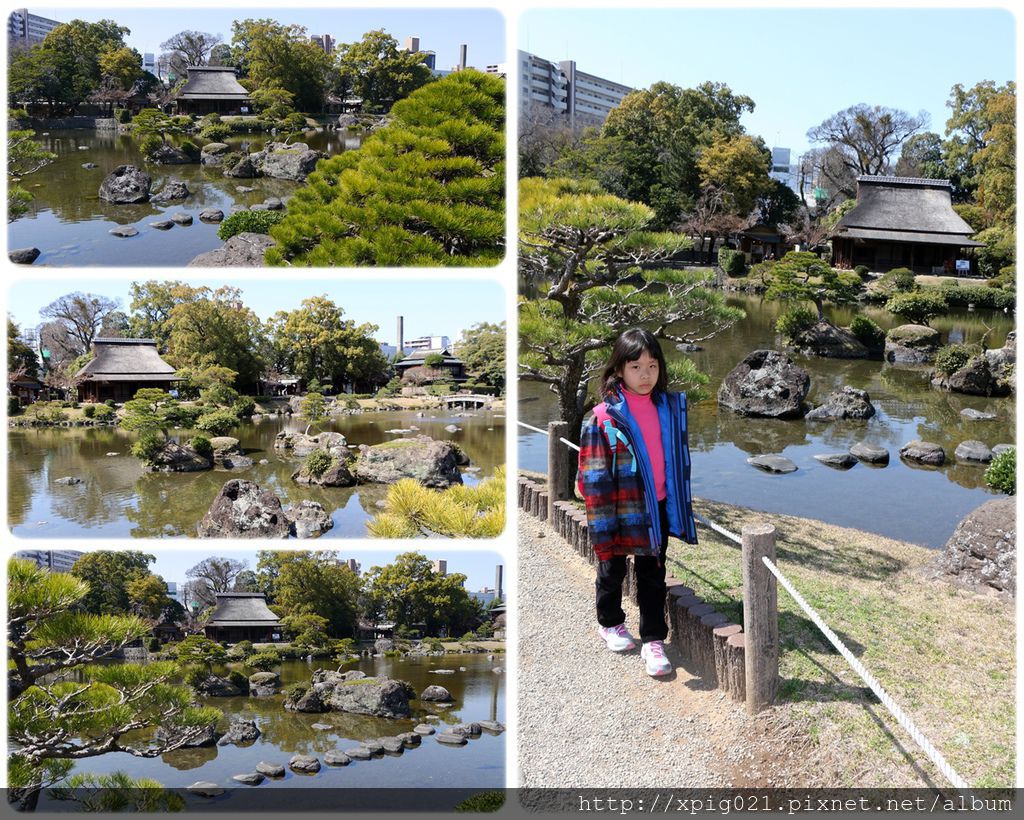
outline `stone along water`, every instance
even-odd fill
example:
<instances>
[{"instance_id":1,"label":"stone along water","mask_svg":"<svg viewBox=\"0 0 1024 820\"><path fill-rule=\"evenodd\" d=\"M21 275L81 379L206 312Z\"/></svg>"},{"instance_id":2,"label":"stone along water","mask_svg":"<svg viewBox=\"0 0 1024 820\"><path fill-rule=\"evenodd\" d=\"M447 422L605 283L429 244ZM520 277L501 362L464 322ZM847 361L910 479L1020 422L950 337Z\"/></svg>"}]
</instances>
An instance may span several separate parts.
<instances>
[{"instance_id":1,"label":"stone along water","mask_svg":"<svg viewBox=\"0 0 1024 820\"><path fill-rule=\"evenodd\" d=\"M334 521L334 527L322 537L365 537L365 523L377 512L388 488L384 485L361 485L351 488L322 488L297 485L289 478L303 460L287 457L272 448L276 434L282 430L304 431L306 420L278 416L258 418L230 432L254 463L250 468L173 474L149 473L129 451L137 435L112 427L66 428L18 428L9 430L8 491L9 525L16 535L28 537L156 537L195 536L196 526L225 482L240 477L275 491L285 506L307 499L322 504ZM425 435L458 443L472 460L468 470L463 471L463 481L469 485L493 474L495 468L504 463L504 416L489 411L461 412L437 409L421 411L390 411L341 416L313 426L309 432L335 431L345 434L350 445L375 444L401 437ZM83 479L81 484L66 486L53 483L66 475ZM174 430L174 437L186 441L193 433ZM451 434L443 428L454 423L460 430ZM399 434L388 430L420 428Z\"/></svg>"},{"instance_id":2,"label":"stone along water","mask_svg":"<svg viewBox=\"0 0 1024 820\"><path fill-rule=\"evenodd\" d=\"M961 441L978 438L989 446L1014 442L1014 398L989 398L942 392L930 386L927 367L892 366L877 360L841 360L799 356L792 358L811 375L811 386L807 401L812 407L822 403L831 392L847 384L867 391L878 413L867 422L748 419L718 408L715 396L723 378L750 350L782 347L773 325L785 306L753 296L730 295L729 303L746 311L747 318L694 353L682 354L666 345L668 358L688 356L712 379L707 387L712 398L690 407L689 432L693 469L693 490L696 496L760 510L808 517L933 547L943 546L959 521L971 510L997 495L983 484L984 466L956 462L952 452ZM963 311L933 320L932 325L941 332L943 343L985 341L988 348L1000 347L1014 324L1013 317L989 311ZM848 471L838 471L814 460L813 455L844 451L862 439L889 449L891 460L885 469L858 464ZM544 386L524 382L520 387L520 419L541 428L557 416L557 402ZM946 450L947 463L939 468L912 466L899 459L899 447L915 438L939 444ZM547 437L519 428L519 467L539 471L546 470ZM903 323L882 308L830 309L828 319L845 327L857 313L869 317L886 330ZM780 453L797 463L798 471L785 475L767 474L747 464L747 457ZM995 421L970 421L959 414L966 407L998 414Z\"/></svg>"},{"instance_id":3,"label":"stone along water","mask_svg":"<svg viewBox=\"0 0 1024 820\"><path fill-rule=\"evenodd\" d=\"M56 161L24 179L22 184L35 196L27 213L8 226L8 248L39 247L41 254L35 265L186 266L196 255L220 247L216 223L203 223L198 216L203 209L218 209L229 215L233 206L252 206L269 197L283 198L294 193L301 183L270 178L242 179L223 177L223 168L202 166L198 163L182 165L157 165L143 161L136 139L107 130L54 130L36 135L43 148L59 155ZM187 200L158 204L116 205L98 199L99 185L117 166L130 163L144 169L153 178L152 192L157 193L169 178L185 182L192 194ZM313 149L333 155L358 145L360 138L345 131L310 132L301 139ZM232 150L239 150L246 141L251 152L259 151L268 138L266 134L248 134L226 140ZM150 223L164 220L181 211L194 217L191 225L162 230L150 227ZM140 234L122 239L108 233L112 228L133 225ZM255 189L247 192L237 191L239 187ZM89 162L97 167L83 168Z\"/></svg>"},{"instance_id":4,"label":"stone along water","mask_svg":"<svg viewBox=\"0 0 1024 820\"><path fill-rule=\"evenodd\" d=\"M486 720L506 722L504 654L498 653L489 661L487 654L364 659L343 668L363 670L368 676L381 675L408 681L419 695L429 685L443 685L451 694L455 702L447 708L413 699L411 719L389 719L335 712L299 713L283 709L283 694L266 697L201 698L202 704L222 710L221 731L233 720L254 720L262 735L251 746L226 745L177 750L152 759L140 759L119 752L76 762L74 773L106 773L120 770L135 778L153 778L169 788L182 788L198 781L211 781L227 789L242 788L231 777L253 771L261 760L286 766L285 777L265 780L259 790L307 788L503 788L505 780L505 734L483 734L459 748L438 743L435 735L424 737L421 745L396 756L388 755L339 767L325 765L324 756L330 750L344 751L364 741L411 731L418 723L427 722L440 732L448 725ZM329 660L285 661L274 670L280 672L283 689L299 681L308 684L315 669L337 669L337 663ZM314 775L297 774L286 767L295 753L318 757L323 767ZM188 798L189 804L206 805L201 798ZM453 674L436 674L433 669L452 670ZM216 674L224 674L228 667L214 667ZM329 729L314 729L312 724L327 724ZM230 809L230 796L223 807Z\"/></svg>"}]
</instances>

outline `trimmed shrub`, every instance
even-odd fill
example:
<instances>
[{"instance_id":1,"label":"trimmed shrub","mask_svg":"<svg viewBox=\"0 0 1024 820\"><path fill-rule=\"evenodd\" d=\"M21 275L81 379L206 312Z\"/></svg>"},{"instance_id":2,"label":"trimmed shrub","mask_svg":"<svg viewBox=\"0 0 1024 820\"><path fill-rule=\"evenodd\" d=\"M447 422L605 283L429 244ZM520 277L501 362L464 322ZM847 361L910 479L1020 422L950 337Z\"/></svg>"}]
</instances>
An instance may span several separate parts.
<instances>
[{"instance_id":1,"label":"trimmed shrub","mask_svg":"<svg viewBox=\"0 0 1024 820\"><path fill-rule=\"evenodd\" d=\"M911 323L927 325L932 318L945 313L948 307L946 292L935 289L924 291L914 291L894 294L886 303L887 310L904 318Z\"/></svg>"},{"instance_id":2,"label":"trimmed shrub","mask_svg":"<svg viewBox=\"0 0 1024 820\"><path fill-rule=\"evenodd\" d=\"M122 124L128 124L131 120L131 114L129 110L121 108L122 109L114 109L114 118L117 123Z\"/></svg>"},{"instance_id":3,"label":"trimmed shrub","mask_svg":"<svg viewBox=\"0 0 1024 820\"><path fill-rule=\"evenodd\" d=\"M984 478L987 485L1005 494L1014 495L1016 487L1015 480L1016 468L1015 447L995 456L984 474Z\"/></svg>"},{"instance_id":4,"label":"trimmed shrub","mask_svg":"<svg viewBox=\"0 0 1024 820\"><path fill-rule=\"evenodd\" d=\"M84 418L93 419L94 417L96 408L95 405L87 405L82 408Z\"/></svg>"},{"instance_id":5,"label":"trimmed shrub","mask_svg":"<svg viewBox=\"0 0 1024 820\"><path fill-rule=\"evenodd\" d=\"M276 125L279 131L303 131L307 128L306 119L303 114L296 112L292 112L276 123Z\"/></svg>"},{"instance_id":6,"label":"trimmed shrub","mask_svg":"<svg viewBox=\"0 0 1024 820\"><path fill-rule=\"evenodd\" d=\"M157 454L162 450L165 440L160 434L152 431L148 431L143 433L137 441L132 445L131 450L132 455L147 464L152 464Z\"/></svg>"},{"instance_id":7,"label":"trimmed shrub","mask_svg":"<svg viewBox=\"0 0 1024 820\"><path fill-rule=\"evenodd\" d=\"M229 125L217 122L208 124L202 127L198 133L198 137L208 142L222 142L232 134L232 129Z\"/></svg>"},{"instance_id":8,"label":"trimmed shrub","mask_svg":"<svg viewBox=\"0 0 1024 820\"><path fill-rule=\"evenodd\" d=\"M909 268L893 268L888 274L891 279L893 286L897 292L908 292L914 290L916 283L916 278L913 272Z\"/></svg>"},{"instance_id":9,"label":"trimmed shrub","mask_svg":"<svg viewBox=\"0 0 1024 820\"><path fill-rule=\"evenodd\" d=\"M143 156L148 158L156 151L164 145L164 140L159 136L155 134L151 134L144 137L139 144L139 149Z\"/></svg>"},{"instance_id":10,"label":"trimmed shrub","mask_svg":"<svg viewBox=\"0 0 1024 820\"><path fill-rule=\"evenodd\" d=\"M249 692L249 686L248 677L236 670L231 670L228 675L228 680L243 692Z\"/></svg>"},{"instance_id":11,"label":"trimmed shrub","mask_svg":"<svg viewBox=\"0 0 1024 820\"><path fill-rule=\"evenodd\" d=\"M201 153L200 147L190 140L184 140L180 146L180 150L193 160L198 160Z\"/></svg>"},{"instance_id":12,"label":"trimmed shrub","mask_svg":"<svg viewBox=\"0 0 1024 820\"><path fill-rule=\"evenodd\" d=\"M20 412L20 401L17 396L9 395L7 398L7 411L9 417L17 414Z\"/></svg>"},{"instance_id":13,"label":"trimmed shrub","mask_svg":"<svg viewBox=\"0 0 1024 820\"><path fill-rule=\"evenodd\" d=\"M333 462L333 458L327 450L314 450L307 458L305 464L306 471L312 476L318 478L324 474L331 466Z\"/></svg>"},{"instance_id":14,"label":"trimmed shrub","mask_svg":"<svg viewBox=\"0 0 1024 820\"><path fill-rule=\"evenodd\" d=\"M286 701L290 703L296 703L305 695L309 688L307 684L301 683L295 683L285 688L283 691Z\"/></svg>"},{"instance_id":15,"label":"trimmed shrub","mask_svg":"<svg viewBox=\"0 0 1024 820\"><path fill-rule=\"evenodd\" d=\"M218 236L222 241L226 241L238 233L247 232L262 234L268 234L271 227L282 221L285 215L283 211L251 211L247 210L237 212L225 218L218 229Z\"/></svg>"},{"instance_id":16,"label":"trimmed shrub","mask_svg":"<svg viewBox=\"0 0 1024 820\"><path fill-rule=\"evenodd\" d=\"M431 638L426 640L422 643L426 644L430 651L435 652L444 652L444 646L442 641L436 638Z\"/></svg>"},{"instance_id":17,"label":"trimmed shrub","mask_svg":"<svg viewBox=\"0 0 1024 820\"><path fill-rule=\"evenodd\" d=\"M972 304L977 307L1001 310L1008 308L1013 309L1016 301L1014 292L976 285L944 289L942 291L948 305L955 307L965 307Z\"/></svg>"},{"instance_id":18,"label":"trimmed shrub","mask_svg":"<svg viewBox=\"0 0 1024 820\"><path fill-rule=\"evenodd\" d=\"M746 260L744 254L740 251L727 248L720 248L718 256L718 265L729 277L739 277L745 275L746 271Z\"/></svg>"},{"instance_id":19,"label":"trimmed shrub","mask_svg":"<svg viewBox=\"0 0 1024 820\"><path fill-rule=\"evenodd\" d=\"M818 317L816 312L805 307L795 307L787 310L777 319L775 329L787 339L793 339L802 332L817 324Z\"/></svg>"},{"instance_id":20,"label":"trimmed shrub","mask_svg":"<svg viewBox=\"0 0 1024 820\"><path fill-rule=\"evenodd\" d=\"M941 348L936 354L935 363L936 370L945 375L949 375L965 367L972 357L980 353L980 349L977 345L953 344Z\"/></svg>"},{"instance_id":21,"label":"trimmed shrub","mask_svg":"<svg viewBox=\"0 0 1024 820\"><path fill-rule=\"evenodd\" d=\"M231 387L221 382L216 382L200 391L200 397L207 405L226 407L231 407L239 398L238 392Z\"/></svg>"},{"instance_id":22,"label":"trimmed shrub","mask_svg":"<svg viewBox=\"0 0 1024 820\"><path fill-rule=\"evenodd\" d=\"M101 404L92 406L92 417L97 421L111 421L116 415L114 408L105 404ZM83 412L89 408L83 408Z\"/></svg>"},{"instance_id":23,"label":"trimmed shrub","mask_svg":"<svg viewBox=\"0 0 1024 820\"><path fill-rule=\"evenodd\" d=\"M249 640L244 640L237 643L228 650L228 657L235 659L243 659L254 653L253 644Z\"/></svg>"},{"instance_id":24,"label":"trimmed shrub","mask_svg":"<svg viewBox=\"0 0 1024 820\"><path fill-rule=\"evenodd\" d=\"M201 407L194 406L178 405L165 410L165 417L169 423L173 426L185 428L193 428L203 412Z\"/></svg>"},{"instance_id":25,"label":"trimmed shrub","mask_svg":"<svg viewBox=\"0 0 1024 820\"><path fill-rule=\"evenodd\" d=\"M280 664L281 660L279 653L275 650L266 650L250 655L245 662L247 666L262 671L269 671L274 667Z\"/></svg>"},{"instance_id":26,"label":"trimmed shrub","mask_svg":"<svg viewBox=\"0 0 1024 820\"><path fill-rule=\"evenodd\" d=\"M111 408L115 408L116 404L113 399L108 399L103 403L107 406Z\"/></svg>"},{"instance_id":27,"label":"trimmed shrub","mask_svg":"<svg viewBox=\"0 0 1024 820\"><path fill-rule=\"evenodd\" d=\"M858 265L854 267L854 271L862 280L868 277L869 272L870 272L868 267L864 265Z\"/></svg>"},{"instance_id":28,"label":"trimmed shrub","mask_svg":"<svg viewBox=\"0 0 1024 820\"><path fill-rule=\"evenodd\" d=\"M240 418L249 418L255 413L256 407L256 403L254 398L249 396L239 396L233 404L231 408L233 413Z\"/></svg>"},{"instance_id":29,"label":"trimmed shrub","mask_svg":"<svg viewBox=\"0 0 1024 820\"><path fill-rule=\"evenodd\" d=\"M986 286L990 288L1003 288L1009 290L1015 290L1016 278L1016 274L1015 265L1007 265L1000 269L999 275L986 281Z\"/></svg>"},{"instance_id":30,"label":"trimmed shrub","mask_svg":"<svg viewBox=\"0 0 1024 820\"><path fill-rule=\"evenodd\" d=\"M213 459L213 448L209 438L202 436L195 436L190 440L189 445L191 449L204 458L211 460Z\"/></svg>"},{"instance_id":31,"label":"trimmed shrub","mask_svg":"<svg viewBox=\"0 0 1024 820\"><path fill-rule=\"evenodd\" d=\"M208 676L209 672L205 667L198 665L194 665L186 668L183 677L185 683L193 689L197 689Z\"/></svg>"},{"instance_id":32,"label":"trimmed shrub","mask_svg":"<svg viewBox=\"0 0 1024 820\"><path fill-rule=\"evenodd\" d=\"M195 424L196 429L209 433L214 436L224 436L232 429L240 424L239 418L232 412L228 410L216 410L200 417Z\"/></svg>"},{"instance_id":33,"label":"trimmed shrub","mask_svg":"<svg viewBox=\"0 0 1024 820\"><path fill-rule=\"evenodd\" d=\"M58 424L67 420L67 415L63 409L62 403L57 401L51 402L37 402L29 406L27 414L40 422L48 424Z\"/></svg>"},{"instance_id":34,"label":"trimmed shrub","mask_svg":"<svg viewBox=\"0 0 1024 820\"><path fill-rule=\"evenodd\" d=\"M861 316L855 316L851 322L850 326L850 330L863 345L872 350L884 348L885 340L885 333L877 324L867 317Z\"/></svg>"}]
</instances>

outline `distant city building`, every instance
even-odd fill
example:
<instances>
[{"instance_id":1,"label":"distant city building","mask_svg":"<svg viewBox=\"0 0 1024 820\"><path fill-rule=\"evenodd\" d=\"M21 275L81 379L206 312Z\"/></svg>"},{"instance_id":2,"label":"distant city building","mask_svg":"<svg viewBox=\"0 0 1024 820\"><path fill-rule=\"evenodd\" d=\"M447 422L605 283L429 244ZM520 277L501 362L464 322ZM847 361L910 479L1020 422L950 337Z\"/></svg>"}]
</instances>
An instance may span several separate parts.
<instances>
[{"instance_id":1,"label":"distant city building","mask_svg":"<svg viewBox=\"0 0 1024 820\"><path fill-rule=\"evenodd\" d=\"M769 177L782 182L792 189L795 193L799 194L798 167L791 162L791 149L782 147L773 147L771 151L772 155L772 163Z\"/></svg>"},{"instance_id":2,"label":"distant city building","mask_svg":"<svg viewBox=\"0 0 1024 820\"><path fill-rule=\"evenodd\" d=\"M143 57L142 66L143 70L155 76L157 75L157 68L155 54L153 53L144 53Z\"/></svg>"},{"instance_id":3,"label":"distant city building","mask_svg":"<svg viewBox=\"0 0 1024 820\"><path fill-rule=\"evenodd\" d=\"M489 608L496 601L504 601L503 576L503 565L497 565L495 575L495 585L493 588L487 587L482 588L477 592L470 592L470 596L481 602L485 608Z\"/></svg>"},{"instance_id":4,"label":"distant city building","mask_svg":"<svg viewBox=\"0 0 1024 820\"><path fill-rule=\"evenodd\" d=\"M419 37L411 36L406 38L404 45L404 50L410 53L424 55L423 63L434 73L436 69L436 55L434 51L427 50L421 51Z\"/></svg>"},{"instance_id":5,"label":"distant city building","mask_svg":"<svg viewBox=\"0 0 1024 820\"><path fill-rule=\"evenodd\" d=\"M47 34L63 23L33 14L31 14L26 8L13 10L9 16L8 33L8 45L10 49L19 47L26 48L42 43Z\"/></svg>"},{"instance_id":6,"label":"distant city building","mask_svg":"<svg viewBox=\"0 0 1024 820\"><path fill-rule=\"evenodd\" d=\"M320 35L311 35L309 40L319 46L327 55L332 55L336 41L329 34L324 34Z\"/></svg>"},{"instance_id":7,"label":"distant city building","mask_svg":"<svg viewBox=\"0 0 1024 820\"><path fill-rule=\"evenodd\" d=\"M339 564L346 567L357 576L359 576L361 572L361 563L353 558L348 559L340 559Z\"/></svg>"},{"instance_id":8,"label":"distant city building","mask_svg":"<svg viewBox=\"0 0 1024 820\"><path fill-rule=\"evenodd\" d=\"M45 568L51 571L64 573L69 572L78 559L84 555L83 551L63 550L48 551L44 550L25 550L16 552L14 556L34 562L38 567Z\"/></svg>"},{"instance_id":9,"label":"distant city building","mask_svg":"<svg viewBox=\"0 0 1024 820\"><path fill-rule=\"evenodd\" d=\"M167 589L167 596L180 604L182 603L181 596L181 591L179 590L177 582L165 582Z\"/></svg>"},{"instance_id":10,"label":"distant city building","mask_svg":"<svg viewBox=\"0 0 1024 820\"><path fill-rule=\"evenodd\" d=\"M442 576L447 576L447 561L443 559L439 559L431 562L432 568L434 572Z\"/></svg>"},{"instance_id":11,"label":"distant city building","mask_svg":"<svg viewBox=\"0 0 1024 820\"><path fill-rule=\"evenodd\" d=\"M451 339L447 336L432 335L419 337L409 340L405 340L402 346L404 351L409 352L420 350L436 350L451 347Z\"/></svg>"},{"instance_id":12,"label":"distant city building","mask_svg":"<svg viewBox=\"0 0 1024 820\"><path fill-rule=\"evenodd\" d=\"M633 89L628 86L578 70L574 60L552 62L524 51L518 51L521 112L526 113L538 107L546 108L566 117L570 127L602 124L610 113ZM502 73L503 64L497 64L491 73Z\"/></svg>"}]
</instances>

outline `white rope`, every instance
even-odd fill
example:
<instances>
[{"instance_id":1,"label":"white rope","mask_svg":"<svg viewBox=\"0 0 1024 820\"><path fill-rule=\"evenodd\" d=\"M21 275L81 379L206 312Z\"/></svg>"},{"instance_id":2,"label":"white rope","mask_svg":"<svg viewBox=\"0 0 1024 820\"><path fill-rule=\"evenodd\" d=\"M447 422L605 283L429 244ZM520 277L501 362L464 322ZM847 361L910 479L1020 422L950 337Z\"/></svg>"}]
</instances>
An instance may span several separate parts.
<instances>
[{"instance_id":1,"label":"white rope","mask_svg":"<svg viewBox=\"0 0 1024 820\"><path fill-rule=\"evenodd\" d=\"M734 533L694 512L694 517L696 521L731 540L738 544L742 544L742 539Z\"/></svg>"},{"instance_id":2,"label":"white rope","mask_svg":"<svg viewBox=\"0 0 1024 820\"><path fill-rule=\"evenodd\" d=\"M525 423L521 421L517 421L518 425L539 433L545 435L549 435L548 432L542 429Z\"/></svg>"},{"instance_id":3,"label":"white rope","mask_svg":"<svg viewBox=\"0 0 1024 820\"><path fill-rule=\"evenodd\" d=\"M787 591L878 698L955 788L969 790L969 785L964 781L896 703L812 608L808 605L801 595L766 556L762 556L762 561Z\"/></svg>"}]
</instances>

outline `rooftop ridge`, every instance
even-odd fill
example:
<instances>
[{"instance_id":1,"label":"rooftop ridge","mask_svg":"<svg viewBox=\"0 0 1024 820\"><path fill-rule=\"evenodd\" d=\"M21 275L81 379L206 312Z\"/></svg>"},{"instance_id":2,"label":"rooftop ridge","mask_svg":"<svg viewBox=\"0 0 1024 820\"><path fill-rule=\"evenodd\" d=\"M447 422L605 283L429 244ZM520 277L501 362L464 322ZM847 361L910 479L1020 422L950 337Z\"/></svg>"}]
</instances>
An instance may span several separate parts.
<instances>
[{"instance_id":1,"label":"rooftop ridge","mask_svg":"<svg viewBox=\"0 0 1024 820\"><path fill-rule=\"evenodd\" d=\"M950 180L946 179L940 179L874 175L860 175L855 179L859 183L864 182L884 184L907 185L927 185L937 187L952 187Z\"/></svg>"}]
</instances>

